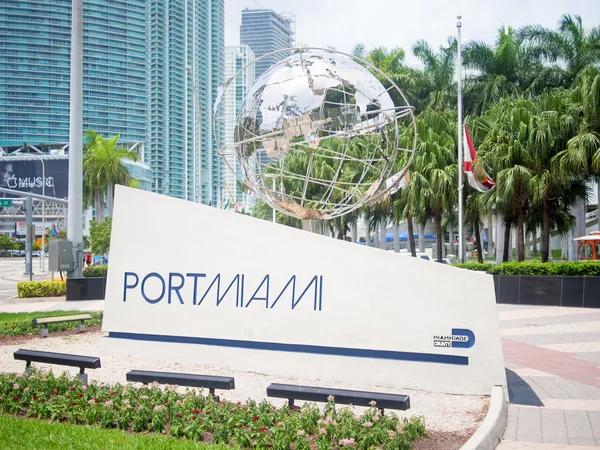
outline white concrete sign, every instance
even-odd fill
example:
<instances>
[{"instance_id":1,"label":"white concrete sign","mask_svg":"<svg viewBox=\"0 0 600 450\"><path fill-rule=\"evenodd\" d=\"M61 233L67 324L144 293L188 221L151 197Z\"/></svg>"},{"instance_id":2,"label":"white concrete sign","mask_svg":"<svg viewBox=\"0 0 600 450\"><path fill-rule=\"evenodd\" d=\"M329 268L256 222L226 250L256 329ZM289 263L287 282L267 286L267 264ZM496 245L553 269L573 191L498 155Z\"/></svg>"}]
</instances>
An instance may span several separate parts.
<instances>
[{"instance_id":1,"label":"white concrete sign","mask_svg":"<svg viewBox=\"0 0 600 450\"><path fill-rule=\"evenodd\" d=\"M298 376L312 379L355 382L456 393L489 394L491 385L506 385L492 277L326 237L226 211L119 186L116 193L103 330L109 333L104 340L104 350L173 361L218 366L277 375Z\"/></svg>"}]
</instances>

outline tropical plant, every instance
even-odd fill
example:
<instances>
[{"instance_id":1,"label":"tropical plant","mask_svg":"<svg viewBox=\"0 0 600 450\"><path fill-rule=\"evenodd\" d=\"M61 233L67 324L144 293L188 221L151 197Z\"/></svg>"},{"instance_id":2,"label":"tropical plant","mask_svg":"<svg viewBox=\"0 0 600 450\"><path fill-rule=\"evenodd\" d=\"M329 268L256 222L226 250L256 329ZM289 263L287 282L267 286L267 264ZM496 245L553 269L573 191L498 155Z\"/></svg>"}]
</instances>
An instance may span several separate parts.
<instances>
[{"instance_id":1,"label":"tropical plant","mask_svg":"<svg viewBox=\"0 0 600 450\"><path fill-rule=\"evenodd\" d=\"M107 199L108 217L112 217L113 207L114 185L119 184L131 186L137 186L136 181L131 178L127 169L123 164L123 160L138 161L138 153L116 145L120 135L106 139L99 135L95 135L93 144L89 143L85 153L83 165L84 173L84 183L85 189L88 193L93 191L96 211L96 221L102 222L104 218L104 195ZM93 136L90 131L90 138Z\"/></svg>"},{"instance_id":2,"label":"tropical plant","mask_svg":"<svg viewBox=\"0 0 600 450\"><path fill-rule=\"evenodd\" d=\"M448 108L452 109L456 103L456 86L454 81L455 69L455 63L457 47L457 40L451 36L446 47L440 46L438 53L435 53L426 41L420 40L414 44L412 49L414 54L423 64L425 68L423 72L424 78L426 85L425 90L428 91L426 100L426 107L434 109L438 111L443 111Z\"/></svg>"},{"instance_id":3,"label":"tropical plant","mask_svg":"<svg viewBox=\"0 0 600 450\"><path fill-rule=\"evenodd\" d=\"M533 53L540 55L548 61L560 63L553 66L553 70L560 73L565 87L571 86L581 72L585 69L600 63L600 25L586 31L583 26L581 16L566 14L559 19L557 30L553 30L537 25L526 26L519 31L519 38L531 43Z\"/></svg>"}]
</instances>

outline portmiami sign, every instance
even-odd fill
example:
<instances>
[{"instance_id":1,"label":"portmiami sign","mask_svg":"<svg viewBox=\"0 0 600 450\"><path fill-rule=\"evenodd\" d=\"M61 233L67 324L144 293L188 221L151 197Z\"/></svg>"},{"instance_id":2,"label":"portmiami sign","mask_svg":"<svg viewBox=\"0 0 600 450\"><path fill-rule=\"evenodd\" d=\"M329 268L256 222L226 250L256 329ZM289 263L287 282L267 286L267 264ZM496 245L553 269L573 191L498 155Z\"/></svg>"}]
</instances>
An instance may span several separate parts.
<instances>
[{"instance_id":1,"label":"portmiami sign","mask_svg":"<svg viewBox=\"0 0 600 450\"><path fill-rule=\"evenodd\" d=\"M489 394L491 385L506 385L492 277L482 274L365 247L225 211L133 189L117 186L111 244L111 257L105 301L103 351L150 358L319 380L373 384L456 393ZM179 229L177 234L163 232L170 229ZM152 247L139 244L152 241Z\"/></svg>"},{"instance_id":2,"label":"portmiami sign","mask_svg":"<svg viewBox=\"0 0 600 450\"><path fill-rule=\"evenodd\" d=\"M236 307L247 308L251 306L261 308L274 308L279 302L283 298L279 308L289 307L293 310L297 307L302 299L306 297L308 302L312 302L314 311L321 311L323 306L322 296L323 276L314 275L307 284L301 283L297 285L297 276L293 275L286 280L273 280L273 286L270 275L265 275L257 286L246 285L244 274L227 275L223 274L210 275L207 281L207 273L188 273L172 272L162 275L156 272L152 272L145 275L140 282L140 276L135 272L125 272L123 279L123 301L127 302L128 292L130 300L133 295L141 296L148 304L156 304L164 300L169 304L173 303L196 306L203 304L206 298L207 303L211 302L218 307L227 299L229 303L234 303Z\"/></svg>"}]
</instances>

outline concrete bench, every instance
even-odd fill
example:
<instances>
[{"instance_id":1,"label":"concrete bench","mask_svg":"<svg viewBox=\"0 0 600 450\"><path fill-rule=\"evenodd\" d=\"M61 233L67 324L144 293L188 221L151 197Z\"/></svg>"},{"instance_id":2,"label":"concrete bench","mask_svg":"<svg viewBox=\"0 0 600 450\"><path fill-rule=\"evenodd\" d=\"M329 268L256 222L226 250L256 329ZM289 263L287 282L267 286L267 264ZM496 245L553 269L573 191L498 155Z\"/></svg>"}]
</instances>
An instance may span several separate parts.
<instances>
[{"instance_id":1,"label":"concrete bench","mask_svg":"<svg viewBox=\"0 0 600 450\"><path fill-rule=\"evenodd\" d=\"M267 396L271 397L288 399L288 403L290 407L294 406L294 400L298 400L318 402L327 402L329 396L333 396L336 404L345 404L359 406L370 406L371 402L376 402L376 407L382 411L386 408L400 410L406 410L410 409L410 397L406 395L369 392L328 388L280 384L272 383L267 388Z\"/></svg>"},{"instance_id":2,"label":"concrete bench","mask_svg":"<svg viewBox=\"0 0 600 450\"><path fill-rule=\"evenodd\" d=\"M94 357L41 351L21 349L14 352L14 359L19 360L26 361L25 373L28 373L32 362L36 362L43 363L61 365L75 367L79 367L80 371L78 376L82 384L87 385L87 374L84 372L86 368L91 369L101 368L100 357Z\"/></svg>"},{"instance_id":3,"label":"concrete bench","mask_svg":"<svg viewBox=\"0 0 600 450\"><path fill-rule=\"evenodd\" d=\"M233 377L213 376L193 374L164 372L137 370L132 370L125 375L128 382L140 382L144 384L148 384L154 382L161 384L169 384L181 386L209 388L209 394L216 401L220 401L219 397L215 395L215 389L228 390L235 389L235 382Z\"/></svg>"},{"instance_id":4,"label":"concrete bench","mask_svg":"<svg viewBox=\"0 0 600 450\"><path fill-rule=\"evenodd\" d=\"M83 332L85 329L85 321L93 319L92 314L88 313L84 313L80 314L76 314L57 316L35 317L32 321L33 326L41 325L40 334L41 337L48 337L48 325L53 324L71 322L79 321L80 323L78 326L78 332Z\"/></svg>"}]
</instances>

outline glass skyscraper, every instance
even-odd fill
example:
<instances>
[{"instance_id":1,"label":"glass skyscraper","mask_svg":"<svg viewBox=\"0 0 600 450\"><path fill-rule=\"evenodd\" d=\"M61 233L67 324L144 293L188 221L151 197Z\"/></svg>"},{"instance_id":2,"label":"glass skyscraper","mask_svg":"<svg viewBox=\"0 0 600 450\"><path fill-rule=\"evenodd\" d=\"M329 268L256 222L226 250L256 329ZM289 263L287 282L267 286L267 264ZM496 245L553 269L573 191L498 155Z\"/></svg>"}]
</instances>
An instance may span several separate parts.
<instances>
[{"instance_id":1,"label":"glass skyscraper","mask_svg":"<svg viewBox=\"0 0 600 450\"><path fill-rule=\"evenodd\" d=\"M223 164L217 154L212 121L212 112L218 88L224 82L224 0L147 0L146 46L147 52L148 99L146 153L153 172L153 190L159 193L215 206L221 205L222 189ZM216 130L220 137L224 131ZM199 185L201 177L201 200Z\"/></svg>"},{"instance_id":2,"label":"glass skyscraper","mask_svg":"<svg viewBox=\"0 0 600 450\"><path fill-rule=\"evenodd\" d=\"M222 100L223 104L222 111L224 115L224 145L234 145L234 135L237 113L242 106L243 101L248 90L254 81L254 65L251 64L239 73L224 93ZM252 200L245 191L239 188L237 180L242 174L234 155L227 155L227 162L229 166L224 168L224 195L232 202L231 207L243 206L248 209L253 206ZM250 47L245 45L225 47L225 79L228 80L248 64L254 61L254 54ZM238 176L233 173L232 168Z\"/></svg>"},{"instance_id":3,"label":"glass skyscraper","mask_svg":"<svg viewBox=\"0 0 600 450\"><path fill-rule=\"evenodd\" d=\"M244 45L248 45L253 51L257 59L262 56L273 51L292 47L294 38L293 19L277 13L275 11L266 9L249 9L247 8L242 11L242 20L240 30L240 43ZM284 52L267 57L257 62L255 66L255 76L258 77L270 67L288 55Z\"/></svg>"},{"instance_id":4,"label":"glass skyscraper","mask_svg":"<svg viewBox=\"0 0 600 450\"><path fill-rule=\"evenodd\" d=\"M71 17L71 0L0 0L0 147L27 144L53 144L69 141L69 96ZM146 131L146 97L145 0L84 0L84 50L84 73L83 126L106 136L121 134L121 141L144 141Z\"/></svg>"}]
</instances>

